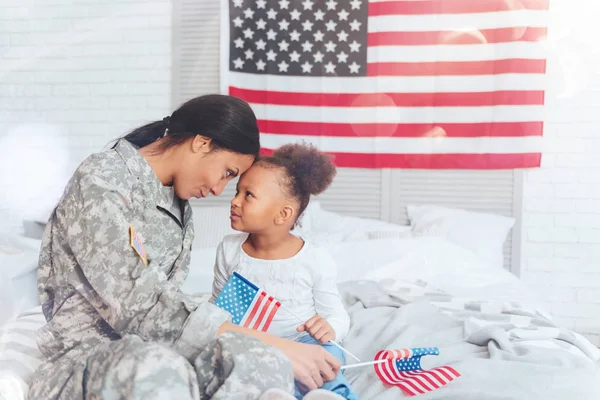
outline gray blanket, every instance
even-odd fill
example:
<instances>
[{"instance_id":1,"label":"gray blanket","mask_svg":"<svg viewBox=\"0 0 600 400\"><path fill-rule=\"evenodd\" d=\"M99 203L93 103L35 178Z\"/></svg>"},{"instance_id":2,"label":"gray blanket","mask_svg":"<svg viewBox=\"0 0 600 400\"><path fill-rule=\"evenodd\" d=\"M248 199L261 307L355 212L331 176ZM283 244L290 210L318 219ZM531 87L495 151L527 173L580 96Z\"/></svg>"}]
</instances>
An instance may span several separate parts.
<instances>
[{"instance_id":1,"label":"gray blanket","mask_svg":"<svg viewBox=\"0 0 600 400\"><path fill-rule=\"evenodd\" d=\"M392 284L369 282L352 282L342 285L341 289L352 320L352 327L343 345L364 361L372 360L378 350L418 347L440 347L440 356L427 356L422 359L423 368L427 369L446 364L455 368L462 376L440 389L417 397L423 399L497 400L518 399L600 399L600 383L599 350L581 336L557 326L539 312L519 304L456 298L422 286L403 286L396 281ZM392 400L406 396L399 388L384 386L375 373L373 367L347 369L347 377L362 399Z\"/></svg>"},{"instance_id":2,"label":"gray blanket","mask_svg":"<svg viewBox=\"0 0 600 400\"><path fill-rule=\"evenodd\" d=\"M560 328L534 309L513 302L452 297L418 282L409 284L396 281L392 283L354 282L342 284L340 288L353 325L343 345L364 361L372 360L377 351L384 349L397 349L415 347L440 347L440 356L425 356L421 361L424 369L449 364L463 375L440 390L416 397L417 399L506 400L564 399L575 400L600 399L600 379L598 362L600 351L579 335ZM384 386L375 373L372 366L347 370L346 375L362 400L390 400L407 397L399 388ZM280 393L262 395L261 400L289 398L293 400L293 396ZM0 398L2 398L2 382L0 382ZM34 369L38 362L26 368ZM42 316L38 314L41 325Z\"/></svg>"}]
</instances>

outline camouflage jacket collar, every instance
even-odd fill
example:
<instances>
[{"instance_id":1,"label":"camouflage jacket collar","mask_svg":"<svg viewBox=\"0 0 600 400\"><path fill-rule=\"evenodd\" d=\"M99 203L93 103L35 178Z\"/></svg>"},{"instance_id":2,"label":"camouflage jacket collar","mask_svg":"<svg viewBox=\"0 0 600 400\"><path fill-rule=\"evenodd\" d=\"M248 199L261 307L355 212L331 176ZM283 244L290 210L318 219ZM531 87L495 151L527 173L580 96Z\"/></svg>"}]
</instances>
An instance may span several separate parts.
<instances>
[{"instance_id":1,"label":"camouflage jacket collar","mask_svg":"<svg viewBox=\"0 0 600 400\"><path fill-rule=\"evenodd\" d=\"M134 145L125 139L120 139L115 146L115 150L124 161L130 173L143 183L147 192L151 196L150 201L154 202L159 206L168 210L171 202L170 188L163 185L154 172L151 166Z\"/></svg>"}]
</instances>

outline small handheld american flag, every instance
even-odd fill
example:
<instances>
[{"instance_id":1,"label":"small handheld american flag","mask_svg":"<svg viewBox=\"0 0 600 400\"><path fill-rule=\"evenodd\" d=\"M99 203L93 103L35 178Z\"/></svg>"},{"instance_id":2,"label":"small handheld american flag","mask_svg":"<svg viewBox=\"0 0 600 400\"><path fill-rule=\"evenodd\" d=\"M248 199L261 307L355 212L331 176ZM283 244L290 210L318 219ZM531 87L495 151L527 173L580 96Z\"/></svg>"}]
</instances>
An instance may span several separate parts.
<instances>
[{"instance_id":1,"label":"small handheld american flag","mask_svg":"<svg viewBox=\"0 0 600 400\"><path fill-rule=\"evenodd\" d=\"M229 312L232 316L232 323L252 329L266 332L268 329L277 311L282 306L280 302L256 286L235 271L225 284L215 301L215 305Z\"/></svg>"},{"instance_id":2,"label":"small handheld american flag","mask_svg":"<svg viewBox=\"0 0 600 400\"><path fill-rule=\"evenodd\" d=\"M439 389L460 376L456 370L448 366L443 366L428 370L422 370L420 362L422 356L429 355L439 355L439 349L435 347L431 348L418 348L398 350L383 350L377 353L375 357L375 361L386 360L390 361L377 363L374 366L376 372L380 379L386 384L399 387L406 393L411 396L419 394L423 394L434 390Z\"/></svg>"}]
</instances>

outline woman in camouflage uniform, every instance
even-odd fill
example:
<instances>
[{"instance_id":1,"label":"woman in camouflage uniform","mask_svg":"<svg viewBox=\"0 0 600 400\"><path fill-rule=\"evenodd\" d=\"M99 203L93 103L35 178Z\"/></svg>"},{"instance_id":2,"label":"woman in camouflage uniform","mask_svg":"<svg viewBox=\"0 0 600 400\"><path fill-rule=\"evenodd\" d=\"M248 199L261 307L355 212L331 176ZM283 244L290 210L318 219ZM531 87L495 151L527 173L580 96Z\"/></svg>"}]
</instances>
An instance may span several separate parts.
<instances>
[{"instance_id":1,"label":"woman in camouflage uniform","mask_svg":"<svg viewBox=\"0 0 600 400\"><path fill-rule=\"evenodd\" d=\"M258 398L270 387L292 393L294 378L313 389L334 378L340 368L339 361L320 347L280 339L268 334L246 329L230 323L230 315L207 301L182 293L179 288L187 276L194 231L188 199L220 194L228 182L249 168L259 152L259 135L255 115L245 102L229 96L209 95L190 100L165 119L140 127L118 141L112 149L90 156L76 170L46 227L39 260L38 287L47 324L39 333L38 346L48 358L34 374L29 394L30 399L151 399Z\"/></svg>"}]
</instances>

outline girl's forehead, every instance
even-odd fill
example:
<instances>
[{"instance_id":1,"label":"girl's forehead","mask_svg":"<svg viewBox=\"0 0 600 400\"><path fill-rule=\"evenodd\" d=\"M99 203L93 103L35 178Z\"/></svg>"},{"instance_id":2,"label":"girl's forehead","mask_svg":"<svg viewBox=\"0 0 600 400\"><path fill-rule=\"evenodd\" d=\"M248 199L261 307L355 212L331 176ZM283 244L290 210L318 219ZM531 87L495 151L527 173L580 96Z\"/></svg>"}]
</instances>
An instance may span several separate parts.
<instances>
[{"instance_id":1,"label":"girl's forehead","mask_svg":"<svg viewBox=\"0 0 600 400\"><path fill-rule=\"evenodd\" d=\"M279 186L278 183L278 176L281 172L279 168L273 167L264 167L259 164L255 164L240 177L240 184L245 185L251 185L255 187L260 186L275 185Z\"/></svg>"},{"instance_id":2,"label":"girl's forehead","mask_svg":"<svg viewBox=\"0 0 600 400\"><path fill-rule=\"evenodd\" d=\"M260 179L268 176L272 176L278 174L277 168L271 167L266 167L258 163L254 163L242 176L242 178L251 179Z\"/></svg>"}]
</instances>

